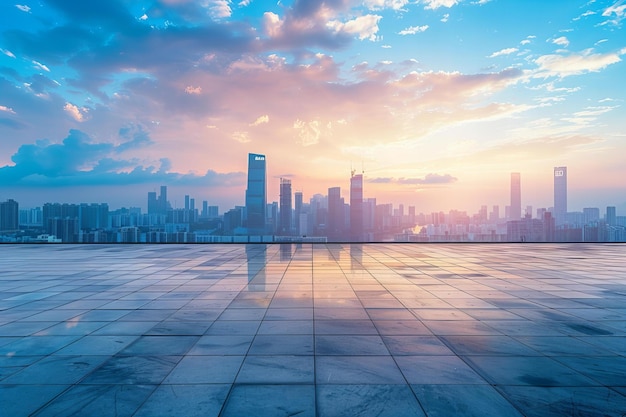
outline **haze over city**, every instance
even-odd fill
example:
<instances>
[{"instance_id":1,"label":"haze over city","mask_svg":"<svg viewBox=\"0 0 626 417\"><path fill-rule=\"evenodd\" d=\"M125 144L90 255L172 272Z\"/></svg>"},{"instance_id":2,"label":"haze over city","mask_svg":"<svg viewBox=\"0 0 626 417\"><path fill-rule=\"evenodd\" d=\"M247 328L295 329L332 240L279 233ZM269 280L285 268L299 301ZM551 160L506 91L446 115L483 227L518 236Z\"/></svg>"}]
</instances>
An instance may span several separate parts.
<instances>
[{"instance_id":1,"label":"haze over city","mask_svg":"<svg viewBox=\"0 0 626 417\"><path fill-rule=\"evenodd\" d=\"M302 190L306 198L336 186L348 190L351 168L364 173L364 195L387 203L411 205L423 212L454 209L476 211L481 205L508 204L511 171L521 173L522 205L553 206L553 167L568 166L568 204L571 210L615 205L620 216L626 213L624 83L626 44L623 29L626 7L623 1L599 1L405 0L257 2L163 0L90 2L79 6L73 1L53 0L0 5L0 200L17 199L22 207L39 206L46 202L108 202L112 207L145 205L146 193L166 184L173 191L172 200L181 204L186 193L226 209L244 202L248 152L267 155L268 201L278 201L280 177L291 179L294 190Z\"/></svg>"}]
</instances>

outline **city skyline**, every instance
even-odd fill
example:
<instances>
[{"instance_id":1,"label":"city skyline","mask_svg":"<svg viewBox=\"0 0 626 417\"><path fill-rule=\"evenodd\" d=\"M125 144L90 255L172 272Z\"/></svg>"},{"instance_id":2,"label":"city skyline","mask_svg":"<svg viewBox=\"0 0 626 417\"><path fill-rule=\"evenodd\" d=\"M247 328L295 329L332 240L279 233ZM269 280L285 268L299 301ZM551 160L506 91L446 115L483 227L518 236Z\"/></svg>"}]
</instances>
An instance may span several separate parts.
<instances>
[{"instance_id":1,"label":"city skyline","mask_svg":"<svg viewBox=\"0 0 626 417\"><path fill-rule=\"evenodd\" d=\"M338 186L349 190L351 170L363 173L363 199L416 206L419 211L474 210L484 204L506 206L510 201L510 173L521 173L521 206L550 207L554 204L553 167L568 166L568 208L615 206L618 213L626 211L624 119L626 91L622 78L626 48L623 33L626 4L621 0L532 2L492 0L292 1L276 3L174 0L95 2L77 7L74 2L53 0L0 5L0 201L11 197L27 208L51 201L99 201L103 195L112 206L145 206L145 189L157 191L162 184L180 191L171 200L183 207L182 195L199 195L224 209L242 204L247 183L245 154L254 151L268 156L267 201L279 201L279 178L291 180L294 190L310 196Z\"/></svg>"}]
</instances>

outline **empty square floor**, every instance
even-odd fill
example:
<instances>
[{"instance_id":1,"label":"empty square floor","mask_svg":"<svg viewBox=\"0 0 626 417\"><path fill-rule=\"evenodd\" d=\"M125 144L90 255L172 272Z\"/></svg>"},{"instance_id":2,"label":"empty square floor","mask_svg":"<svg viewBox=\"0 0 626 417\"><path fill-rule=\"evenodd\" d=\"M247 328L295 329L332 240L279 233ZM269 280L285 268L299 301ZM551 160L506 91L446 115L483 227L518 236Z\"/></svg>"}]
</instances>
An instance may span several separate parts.
<instances>
[{"instance_id":1,"label":"empty square floor","mask_svg":"<svg viewBox=\"0 0 626 417\"><path fill-rule=\"evenodd\" d=\"M0 416L293 416L623 416L626 409L626 244L257 244L245 245L0 245Z\"/></svg>"}]
</instances>

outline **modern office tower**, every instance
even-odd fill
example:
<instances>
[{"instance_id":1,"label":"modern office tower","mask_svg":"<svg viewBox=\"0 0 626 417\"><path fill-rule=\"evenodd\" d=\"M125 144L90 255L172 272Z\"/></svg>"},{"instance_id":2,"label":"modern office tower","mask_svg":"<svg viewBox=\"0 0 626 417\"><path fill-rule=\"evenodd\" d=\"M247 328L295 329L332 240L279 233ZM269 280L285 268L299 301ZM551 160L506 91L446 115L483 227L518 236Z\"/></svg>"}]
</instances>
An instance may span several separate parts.
<instances>
[{"instance_id":1,"label":"modern office tower","mask_svg":"<svg viewBox=\"0 0 626 417\"><path fill-rule=\"evenodd\" d=\"M156 192L148 192L148 204L147 206L148 214L158 214L159 212L159 207Z\"/></svg>"},{"instance_id":2,"label":"modern office tower","mask_svg":"<svg viewBox=\"0 0 626 417\"><path fill-rule=\"evenodd\" d=\"M287 236L291 235L292 213L292 195L291 180L282 178L280 180L280 214L279 235Z\"/></svg>"},{"instance_id":3,"label":"modern office tower","mask_svg":"<svg viewBox=\"0 0 626 417\"><path fill-rule=\"evenodd\" d=\"M0 203L0 231L17 231L19 224L19 204L14 200L10 199L5 202Z\"/></svg>"},{"instance_id":4,"label":"modern office tower","mask_svg":"<svg viewBox=\"0 0 626 417\"><path fill-rule=\"evenodd\" d=\"M184 197L185 203L185 210L189 210L190 208L190 199L189 195L185 195Z\"/></svg>"},{"instance_id":5,"label":"modern office tower","mask_svg":"<svg viewBox=\"0 0 626 417\"><path fill-rule=\"evenodd\" d=\"M557 227L566 223L567 209L567 167L554 167L554 211L555 223Z\"/></svg>"},{"instance_id":6,"label":"modern office tower","mask_svg":"<svg viewBox=\"0 0 626 417\"><path fill-rule=\"evenodd\" d=\"M219 207L217 206L208 206L208 217L211 218L215 218L219 217Z\"/></svg>"},{"instance_id":7,"label":"modern office tower","mask_svg":"<svg viewBox=\"0 0 626 417\"><path fill-rule=\"evenodd\" d=\"M367 198L363 200L363 230L368 236L367 241L373 241L373 233L375 229L376 205L376 198ZM400 214L404 210L400 209Z\"/></svg>"},{"instance_id":8,"label":"modern office tower","mask_svg":"<svg viewBox=\"0 0 626 417\"><path fill-rule=\"evenodd\" d=\"M166 214L169 207L167 197L167 186L161 186L160 189L160 194L158 200L158 208L159 214Z\"/></svg>"},{"instance_id":9,"label":"modern office tower","mask_svg":"<svg viewBox=\"0 0 626 417\"><path fill-rule=\"evenodd\" d=\"M411 227L415 226L416 222L416 211L415 206L409 206L408 211L409 219L409 223Z\"/></svg>"},{"instance_id":10,"label":"modern office tower","mask_svg":"<svg viewBox=\"0 0 626 417\"><path fill-rule=\"evenodd\" d=\"M522 216L521 215L521 182L520 173L511 173L510 198L510 216L509 220L520 220Z\"/></svg>"},{"instance_id":11,"label":"modern office tower","mask_svg":"<svg viewBox=\"0 0 626 417\"><path fill-rule=\"evenodd\" d=\"M303 193L300 191L295 191L294 198L295 202L294 207L296 227L296 234L300 236L306 233L306 226L303 230L301 227L301 222L300 218L301 214L303 214L302 210L303 204Z\"/></svg>"},{"instance_id":12,"label":"modern office tower","mask_svg":"<svg viewBox=\"0 0 626 417\"><path fill-rule=\"evenodd\" d=\"M275 234L278 232L279 224L279 206L278 202L274 202L266 204L266 215L265 232L269 234Z\"/></svg>"},{"instance_id":13,"label":"modern office tower","mask_svg":"<svg viewBox=\"0 0 626 417\"><path fill-rule=\"evenodd\" d=\"M266 179L266 160L265 155L249 153L248 158L248 175L246 195L247 226L249 235L262 235L266 233L266 206L267 202Z\"/></svg>"},{"instance_id":14,"label":"modern office tower","mask_svg":"<svg viewBox=\"0 0 626 417\"><path fill-rule=\"evenodd\" d=\"M205 200L202 201L202 206L201 217L203 218L207 218L208 216L208 202Z\"/></svg>"},{"instance_id":15,"label":"modern office tower","mask_svg":"<svg viewBox=\"0 0 626 417\"><path fill-rule=\"evenodd\" d=\"M338 241L343 239L344 225L344 202L341 196L340 187L332 187L328 189L328 214L327 235L330 241Z\"/></svg>"},{"instance_id":16,"label":"modern office tower","mask_svg":"<svg viewBox=\"0 0 626 417\"><path fill-rule=\"evenodd\" d=\"M192 211L196 210L195 209L195 198L190 198L190 202L189 209Z\"/></svg>"},{"instance_id":17,"label":"modern office tower","mask_svg":"<svg viewBox=\"0 0 626 417\"><path fill-rule=\"evenodd\" d=\"M525 212L525 217L533 218L532 217L532 206L527 204Z\"/></svg>"},{"instance_id":18,"label":"modern office tower","mask_svg":"<svg viewBox=\"0 0 626 417\"><path fill-rule=\"evenodd\" d=\"M607 206L606 213L606 221L607 225L611 226L615 226L617 223L616 211L616 207L614 206Z\"/></svg>"},{"instance_id":19,"label":"modern office tower","mask_svg":"<svg viewBox=\"0 0 626 417\"><path fill-rule=\"evenodd\" d=\"M352 173L350 183L350 217L351 241L363 241L363 209L362 205L363 201L363 174L355 174L353 170Z\"/></svg>"}]
</instances>

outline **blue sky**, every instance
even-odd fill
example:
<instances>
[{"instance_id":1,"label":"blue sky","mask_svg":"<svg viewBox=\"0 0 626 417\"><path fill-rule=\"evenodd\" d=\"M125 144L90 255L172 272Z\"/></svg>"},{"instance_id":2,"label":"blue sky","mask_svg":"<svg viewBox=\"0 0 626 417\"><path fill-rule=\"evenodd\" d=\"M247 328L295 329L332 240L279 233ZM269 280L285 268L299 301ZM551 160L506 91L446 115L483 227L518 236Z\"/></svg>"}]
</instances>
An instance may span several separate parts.
<instances>
[{"instance_id":1,"label":"blue sky","mask_svg":"<svg viewBox=\"0 0 626 417\"><path fill-rule=\"evenodd\" d=\"M365 196L397 204L416 205L421 212L457 208L475 211L483 204L508 205L510 172L521 172L523 205L552 206L552 167L568 165L570 210L617 205L619 214L626 214L626 135L624 122L626 36L623 31L626 12L625 1L402 0L265 2L261 1L185 0L78 2L67 0L32 1L0 5L0 199L15 198L25 207L52 201L108 201L114 206L145 206L145 194L161 184L170 186L172 199L188 194L225 208L243 203L247 152L267 154L270 198L277 199L279 177L289 177L306 198L340 185L346 197L351 166L365 169Z\"/></svg>"}]
</instances>

